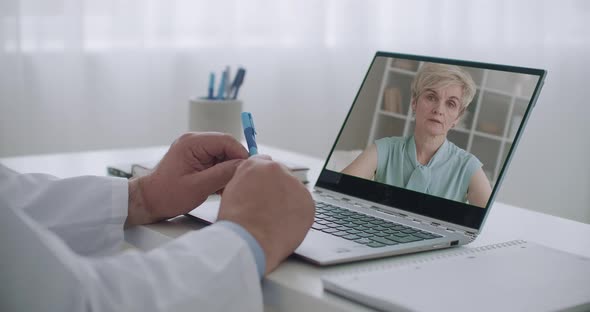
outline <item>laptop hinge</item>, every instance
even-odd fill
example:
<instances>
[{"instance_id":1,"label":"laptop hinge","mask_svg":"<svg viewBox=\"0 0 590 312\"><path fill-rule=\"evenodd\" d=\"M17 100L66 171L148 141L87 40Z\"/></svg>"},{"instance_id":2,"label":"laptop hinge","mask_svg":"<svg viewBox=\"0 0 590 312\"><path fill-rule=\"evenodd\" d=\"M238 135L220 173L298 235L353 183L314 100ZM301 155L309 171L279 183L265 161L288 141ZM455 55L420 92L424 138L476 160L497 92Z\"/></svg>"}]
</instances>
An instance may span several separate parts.
<instances>
[{"instance_id":1,"label":"laptop hinge","mask_svg":"<svg viewBox=\"0 0 590 312\"><path fill-rule=\"evenodd\" d=\"M472 231L468 231L456 228L451 228L441 224L437 222L430 222L429 224L432 226L442 229L446 231L460 234L464 236L468 237L469 241L474 241L478 234Z\"/></svg>"},{"instance_id":2,"label":"laptop hinge","mask_svg":"<svg viewBox=\"0 0 590 312\"><path fill-rule=\"evenodd\" d=\"M457 227L453 227L453 224L444 224L440 222L426 220L428 218L418 215L410 215L398 211L394 211L389 207L387 209L377 206L373 203L370 204L364 200L352 197L347 197L340 193L321 190L316 187L313 192L321 196L343 201L348 202L363 203L361 206L398 217L404 218L410 221L433 226L449 232L456 233L465 237L466 237L469 242L474 241L478 234L477 232L462 229Z\"/></svg>"}]
</instances>

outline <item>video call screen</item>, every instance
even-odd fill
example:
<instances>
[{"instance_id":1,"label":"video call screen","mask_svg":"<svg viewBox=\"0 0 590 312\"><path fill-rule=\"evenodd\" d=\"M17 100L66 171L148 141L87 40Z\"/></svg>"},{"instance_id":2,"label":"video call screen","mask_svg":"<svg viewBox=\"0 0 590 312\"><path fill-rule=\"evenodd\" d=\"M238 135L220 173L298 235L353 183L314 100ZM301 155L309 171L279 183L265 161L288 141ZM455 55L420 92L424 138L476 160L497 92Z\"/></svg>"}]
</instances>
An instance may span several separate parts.
<instances>
[{"instance_id":1,"label":"video call screen","mask_svg":"<svg viewBox=\"0 0 590 312\"><path fill-rule=\"evenodd\" d=\"M493 189L502 171L508 155L513 145L540 77L536 75L407 59L377 56L372 64L343 127L325 169L377 182L485 208Z\"/></svg>"}]
</instances>

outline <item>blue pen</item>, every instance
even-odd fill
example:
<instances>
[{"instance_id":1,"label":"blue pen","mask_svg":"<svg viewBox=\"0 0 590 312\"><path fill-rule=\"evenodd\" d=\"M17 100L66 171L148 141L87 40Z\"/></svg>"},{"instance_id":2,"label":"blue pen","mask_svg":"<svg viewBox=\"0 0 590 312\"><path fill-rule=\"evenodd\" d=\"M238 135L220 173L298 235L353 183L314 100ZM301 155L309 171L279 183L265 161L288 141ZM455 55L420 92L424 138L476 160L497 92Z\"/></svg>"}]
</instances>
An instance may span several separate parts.
<instances>
[{"instance_id":1,"label":"blue pen","mask_svg":"<svg viewBox=\"0 0 590 312\"><path fill-rule=\"evenodd\" d=\"M226 66L227 78L226 80L224 98L227 99L231 99L231 87L232 83L231 78L231 70L230 66Z\"/></svg>"},{"instance_id":2,"label":"blue pen","mask_svg":"<svg viewBox=\"0 0 590 312\"><path fill-rule=\"evenodd\" d=\"M250 112L242 112L241 115L242 124L244 132L244 135L246 139L249 152L249 156L252 156L258 154L256 141L254 136L257 134L254 125L252 115Z\"/></svg>"},{"instance_id":3,"label":"blue pen","mask_svg":"<svg viewBox=\"0 0 590 312\"><path fill-rule=\"evenodd\" d=\"M239 89L243 83L245 76L246 70L243 68L239 68L234 80L231 86L231 91L233 92L232 99L236 99L238 95Z\"/></svg>"},{"instance_id":4,"label":"blue pen","mask_svg":"<svg viewBox=\"0 0 590 312\"><path fill-rule=\"evenodd\" d=\"M223 71L221 78L220 84L218 90L217 99L222 100L224 99L224 95L225 91L227 76L227 71Z\"/></svg>"},{"instance_id":5,"label":"blue pen","mask_svg":"<svg viewBox=\"0 0 590 312\"><path fill-rule=\"evenodd\" d=\"M208 99L212 100L213 98L214 100L214 91L215 77L215 73L211 72L209 78L208 96Z\"/></svg>"}]
</instances>

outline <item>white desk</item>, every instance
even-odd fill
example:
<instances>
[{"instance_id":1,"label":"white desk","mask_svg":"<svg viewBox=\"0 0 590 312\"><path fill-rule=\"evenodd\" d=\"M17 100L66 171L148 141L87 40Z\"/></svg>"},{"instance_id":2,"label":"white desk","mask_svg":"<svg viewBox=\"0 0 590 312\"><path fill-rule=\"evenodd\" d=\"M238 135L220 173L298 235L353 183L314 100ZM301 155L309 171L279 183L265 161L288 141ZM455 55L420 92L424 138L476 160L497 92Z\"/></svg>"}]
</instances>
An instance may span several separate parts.
<instances>
[{"instance_id":1,"label":"white desk","mask_svg":"<svg viewBox=\"0 0 590 312\"><path fill-rule=\"evenodd\" d=\"M492 208L481 235L471 245L461 248L470 248L517 239L522 239L535 242L566 251L590 257L590 225L531 211L500 203L496 203ZM266 310L296 311L364 311L369 309L352 302L324 292L319 278L322 274L356 266L371 265L380 262L395 261L401 258L381 259L323 268L312 265L295 258L290 258L263 281L263 292ZM153 161L159 159L166 151L168 147L152 147L154 148L127 149L6 158L0 159L3 164L21 172L45 172L61 177L67 177L81 175L106 175L106 165L121 163ZM141 250L149 250L189 231L201 228L203 224L191 218L182 216L156 224L128 229L125 233L125 241ZM323 165L323 160L261 145L260 150L271 155L275 158L306 165L311 168L309 175L310 181L315 181ZM415 257L414 254L402 257Z\"/></svg>"}]
</instances>

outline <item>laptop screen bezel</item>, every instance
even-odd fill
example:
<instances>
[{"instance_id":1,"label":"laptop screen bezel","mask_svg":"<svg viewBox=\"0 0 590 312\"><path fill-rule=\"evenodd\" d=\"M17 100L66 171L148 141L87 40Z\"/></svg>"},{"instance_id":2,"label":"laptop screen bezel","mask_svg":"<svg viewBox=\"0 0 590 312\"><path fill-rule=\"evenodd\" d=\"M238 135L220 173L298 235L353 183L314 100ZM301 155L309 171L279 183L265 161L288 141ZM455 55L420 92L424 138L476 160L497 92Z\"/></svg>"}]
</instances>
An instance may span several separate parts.
<instances>
[{"instance_id":1,"label":"laptop screen bezel","mask_svg":"<svg viewBox=\"0 0 590 312\"><path fill-rule=\"evenodd\" d=\"M547 71L542 69L529 68L469 61L377 51L351 106L319 176L315 186L373 202L382 205L402 210L416 214L477 230L481 228L498 192L515 150L520 140L524 128L534 107L543 84ZM460 202L385 184L337 172L327 169L328 164L361 92L367 81L368 76L375 62L380 57L406 59L416 61L438 63L501 71L539 76L537 82L512 145L500 170L496 183L493 187L491 195L485 208L475 206Z\"/></svg>"}]
</instances>

